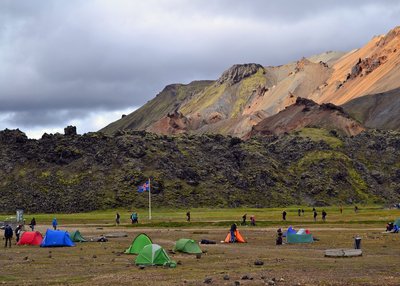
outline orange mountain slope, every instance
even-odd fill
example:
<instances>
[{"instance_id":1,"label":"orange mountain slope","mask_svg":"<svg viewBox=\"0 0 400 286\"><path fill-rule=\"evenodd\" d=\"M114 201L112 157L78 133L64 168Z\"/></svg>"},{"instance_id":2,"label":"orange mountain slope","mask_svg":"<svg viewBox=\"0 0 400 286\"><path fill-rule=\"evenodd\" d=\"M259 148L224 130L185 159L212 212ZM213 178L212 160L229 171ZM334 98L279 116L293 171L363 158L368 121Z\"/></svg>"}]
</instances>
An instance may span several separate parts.
<instances>
[{"instance_id":1,"label":"orange mountain slope","mask_svg":"<svg viewBox=\"0 0 400 286\"><path fill-rule=\"evenodd\" d=\"M102 129L103 132L112 133L120 129L128 129L145 130L157 133L168 134L191 133L216 133L243 137L251 131L252 127L268 117L276 114L294 103L298 97L311 99L319 104L326 103L341 105L352 100L372 94L384 93L400 88L400 27L396 27L385 35L375 37L362 48L346 53L328 52L284 65L275 67L250 64L235 65L224 72L218 80L212 81L199 81L186 85L172 85L155 98L138 110ZM380 128L392 128L393 125L380 124ZM347 113L353 113L346 108Z\"/></svg>"}]
</instances>

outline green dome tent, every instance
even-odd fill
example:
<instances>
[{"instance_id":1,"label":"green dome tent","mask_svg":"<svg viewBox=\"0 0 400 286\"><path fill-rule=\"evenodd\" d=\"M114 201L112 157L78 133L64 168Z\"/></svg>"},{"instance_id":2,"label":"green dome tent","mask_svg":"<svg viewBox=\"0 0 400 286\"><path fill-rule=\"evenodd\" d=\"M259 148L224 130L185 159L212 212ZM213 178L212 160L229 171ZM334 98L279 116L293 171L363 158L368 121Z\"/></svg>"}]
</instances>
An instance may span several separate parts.
<instances>
[{"instance_id":1,"label":"green dome tent","mask_svg":"<svg viewBox=\"0 0 400 286\"><path fill-rule=\"evenodd\" d=\"M75 230L77 231L72 232L70 236L72 241L75 242L86 242L88 241L84 238L82 236L79 230Z\"/></svg>"},{"instance_id":2,"label":"green dome tent","mask_svg":"<svg viewBox=\"0 0 400 286\"><path fill-rule=\"evenodd\" d=\"M182 238L177 241L173 250L187 253L192 254L201 254L202 252L202 251L199 246L194 240L190 239L186 239Z\"/></svg>"},{"instance_id":3,"label":"green dome tent","mask_svg":"<svg viewBox=\"0 0 400 286\"><path fill-rule=\"evenodd\" d=\"M139 254L140 251L147 245L152 244L152 242L151 240L146 234L142 233L138 235L137 235L135 239L132 242L132 243L128 249L126 249L125 253L128 254Z\"/></svg>"},{"instance_id":4,"label":"green dome tent","mask_svg":"<svg viewBox=\"0 0 400 286\"><path fill-rule=\"evenodd\" d=\"M176 267L176 262L170 259L166 252L160 245L156 244L151 244L144 246L144 247L136 258L135 263L137 265L153 265L168 266L174 268Z\"/></svg>"}]
</instances>

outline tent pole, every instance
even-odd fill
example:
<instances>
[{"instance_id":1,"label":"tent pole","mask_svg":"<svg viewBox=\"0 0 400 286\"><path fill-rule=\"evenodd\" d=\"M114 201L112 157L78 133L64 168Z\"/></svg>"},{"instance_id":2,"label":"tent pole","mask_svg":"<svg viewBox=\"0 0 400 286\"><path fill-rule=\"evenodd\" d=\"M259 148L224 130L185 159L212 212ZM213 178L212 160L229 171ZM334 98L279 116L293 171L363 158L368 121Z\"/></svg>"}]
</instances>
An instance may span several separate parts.
<instances>
[{"instance_id":1,"label":"tent pole","mask_svg":"<svg viewBox=\"0 0 400 286\"><path fill-rule=\"evenodd\" d=\"M151 211L151 185L150 178L148 179L149 183L149 220L153 219L152 218Z\"/></svg>"}]
</instances>

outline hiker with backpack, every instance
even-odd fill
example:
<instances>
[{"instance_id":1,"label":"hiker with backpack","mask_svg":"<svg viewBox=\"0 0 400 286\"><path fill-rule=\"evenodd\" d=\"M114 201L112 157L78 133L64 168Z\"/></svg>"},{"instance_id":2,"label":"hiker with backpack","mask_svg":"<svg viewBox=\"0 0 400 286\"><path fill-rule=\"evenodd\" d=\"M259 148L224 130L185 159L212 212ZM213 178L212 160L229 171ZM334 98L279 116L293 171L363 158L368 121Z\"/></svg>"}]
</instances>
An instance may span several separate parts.
<instances>
[{"instance_id":1,"label":"hiker with backpack","mask_svg":"<svg viewBox=\"0 0 400 286\"><path fill-rule=\"evenodd\" d=\"M135 212L133 212L131 216L131 218L132 224L137 223L138 223L138 214Z\"/></svg>"},{"instance_id":2,"label":"hiker with backpack","mask_svg":"<svg viewBox=\"0 0 400 286\"><path fill-rule=\"evenodd\" d=\"M5 249L7 247L7 243L9 243L9 247L11 248L11 240L13 236L13 231L11 226L7 224L5 227L4 231L5 243L5 247L4 245Z\"/></svg>"}]
</instances>

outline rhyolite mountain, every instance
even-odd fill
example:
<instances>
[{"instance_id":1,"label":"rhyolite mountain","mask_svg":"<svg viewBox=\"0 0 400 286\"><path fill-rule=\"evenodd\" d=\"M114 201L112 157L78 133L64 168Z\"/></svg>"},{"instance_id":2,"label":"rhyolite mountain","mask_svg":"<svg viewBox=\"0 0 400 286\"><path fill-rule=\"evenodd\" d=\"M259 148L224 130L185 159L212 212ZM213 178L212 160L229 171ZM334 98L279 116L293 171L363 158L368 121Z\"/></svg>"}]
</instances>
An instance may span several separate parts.
<instances>
[{"instance_id":1,"label":"rhyolite mountain","mask_svg":"<svg viewBox=\"0 0 400 286\"><path fill-rule=\"evenodd\" d=\"M27 212L73 212L120 207L135 208L147 206L148 195L135 191L148 177L152 177L152 202L154 208L165 207L237 207L244 206L261 207L284 206L297 204L319 206L334 204L386 203L399 202L400 195L400 133L393 131L365 131L350 137L316 128L304 128L291 134L263 136L258 134L245 141L238 138L216 134L171 136L137 131L118 132L111 137L101 133L76 134L68 129L65 135L57 134L52 135L46 134L39 140L29 139L19 130L0 130L0 212L12 213L17 208L23 208Z\"/></svg>"},{"instance_id":2,"label":"rhyolite mountain","mask_svg":"<svg viewBox=\"0 0 400 286\"><path fill-rule=\"evenodd\" d=\"M197 134L214 133L242 137L247 136L253 127L268 117L276 114L295 102L298 97L312 100L319 104L330 103L336 105L342 105L350 116L356 115L356 119L369 128L391 129L400 130L400 113L393 106L392 102L398 102L397 91L400 87L400 27L396 27L387 34L375 37L363 47L346 53L328 52L284 65L274 67L257 64L247 64L235 65L223 72L219 79L212 81L196 81L186 85L180 84L169 85L152 100L136 111L105 127L101 131L111 135L118 130L144 130L161 134L177 134L184 133ZM379 95L380 101L385 100L374 113L366 106L374 102L370 95ZM341 130L342 126L332 124L329 128ZM352 134L362 129L357 128L351 132ZM361 101L365 107L357 106ZM290 131L290 127L284 127L285 130ZM355 100L353 105L348 102Z\"/></svg>"}]
</instances>

